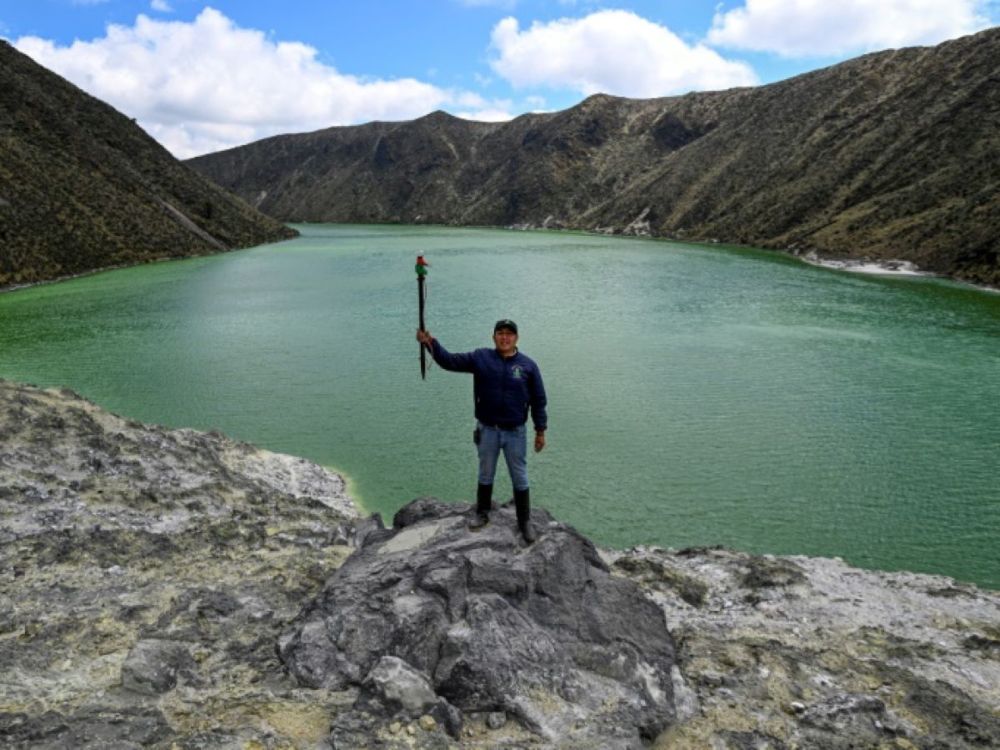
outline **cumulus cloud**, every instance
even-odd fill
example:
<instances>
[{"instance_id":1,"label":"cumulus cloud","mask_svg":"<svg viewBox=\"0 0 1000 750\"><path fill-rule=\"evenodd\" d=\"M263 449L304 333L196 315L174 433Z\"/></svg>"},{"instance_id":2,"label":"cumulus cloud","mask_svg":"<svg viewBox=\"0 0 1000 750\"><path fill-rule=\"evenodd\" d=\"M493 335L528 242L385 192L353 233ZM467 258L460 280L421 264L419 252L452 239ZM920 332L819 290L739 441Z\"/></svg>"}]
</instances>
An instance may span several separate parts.
<instances>
[{"instance_id":1,"label":"cumulus cloud","mask_svg":"<svg viewBox=\"0 0 1000 750\"><path fill-rule=\"evenodd\" d=\"M466 119L484 122L493 122L511 120L515 115L511 114L512 102L506 99L488 100L475 92L462 92L455 95L452 102L455 116Z\"/></svg>"},{"instance_id":2,"label":"cumulus cloud","mask_svg":"<svg viewBox=\"0 0 1000 750\"><path fill-rule=\"evenodd\" d=\"M508 108L496 107L487 107L479 109L455 111L455 116L465 119L481 122L504 122L512 119L516 116L510 112Z\"/></svg>"},{"instance_id":3,"label":"cumulus cloud","mask_svg":"<svg viewBox=\"0 0 1000 750\"><path fill-rule=\"evenodd\" d=\"M163 13L169 13L173 12L173 8L167 0L151 0L151 6L152 10L157 11Z\"/></svg>"},{"instance_id":4,"label":"cumulus cloud","mask_svg":"<svg viewBox=\"0 0 1000 750\"><path fill-rule=\"evenodd\" d=\"M536 22L523 31L514 17L503 18L492 30L492 46L497 55L490 64L497 73L517 87L568 87L587 95L599 92L634 97L656 97L694 90L713 90L758 83L756 75L746 63L726 59L702 44L690 45L668 29L628 11L609 10L596 12L578 19L562 19L546 23Z\"/></svg>"},{"instance_id":5,"label":"cumulus cloud","mask_svg":"<svg viewBox=\"0 0 1000 750\"><path fill-rule=\"evenodd\" d=\"M985 14L985 4L980 0L839 0L747 0L743 7L716 13L706 41L714 45L739 49L773 52L789 57L829 56L864 52L903 46L933 44L990 26Z\"/></svg>"},{"instance_id":6,"label":"cumulus cloud","mask_svg":"<svg viewBox=\"0 0 1000 750\"><path fill-rule=\"evenodd\" d=\"M103 38L62 47L38 37L22 37L14 42L17 49L133 118L176 156L184 158L245 143L278 133L297 132L380 119L397 120L416 118L438 108L456 106L471 110L495 113L496 104L410 78L383 80L347 75L317 60L317 50L302 43L275 41L258 30L240 28L216 9L205 8L193 22L163 21L140 15L133 26L110 25Z\"/></svg>"}]
</instances>

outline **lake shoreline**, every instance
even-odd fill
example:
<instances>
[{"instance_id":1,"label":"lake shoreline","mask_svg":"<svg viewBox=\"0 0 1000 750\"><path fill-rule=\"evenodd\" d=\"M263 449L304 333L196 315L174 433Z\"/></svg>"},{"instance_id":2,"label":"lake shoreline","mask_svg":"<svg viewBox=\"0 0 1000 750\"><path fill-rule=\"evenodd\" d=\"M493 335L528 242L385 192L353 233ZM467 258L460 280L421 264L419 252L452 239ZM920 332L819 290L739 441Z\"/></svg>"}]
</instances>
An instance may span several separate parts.
<instances>
[{"instance_id":1,"label":"lake shoreline","mask_svg":"<svg viewBox=\"0 0 1000 750\"><path fill-rule=\"evenodd\" d=\"M546 227L529 225L488 226L474 225L396 224L366 224L323 222L337 226L386 227L393 226L418 228L471 229L569 233L579 233L584 235L628 239L647 239L710 248L721 246L736 249L772 253L798 259L807 265L875 276L906 277L946 280L981 291L1000 293L1000 288L977 283L955 276L920 270L913 262L901 260L867 261L845 256L819 256L814 253L803 255L793 247L785 249L736 244L721 240L687 239L672 236L648 234L611 234L597 230ZM126 264L113 265L62 276L22 284L0 285L0 294L82 278L110 271L157 263L189 259L195 257L210 257L277 243L264 243L253 247L237 248L192 256L157 258ZM319 222L287 222L286 226L322 226ZM277 242L286 242L296 238L289 238Z\"/></svg>"},{"instance_id":2,"label":"lake shoreline","mask_svg":"<svg viewBox=\"0 0 1000 750\"><path fill-rule=\"evenodd\" d=\"M175 261L187 260L198 257L207 257L232 252L232 249L204 255L177 257L170 257L150 259L124 264L118 264L89 270L48 279L44 279L32 282L9 285L0 285L0 294L9 293L37 287L46 286L88 277L107 272L145 266L160 263Z\"/></svg>"},{"instance_id":3,"label":"lake shoreline","mask_svg":"<svg viewBox=\"0 0 1000 750\"><path fill-rule=\"evenodd\" d=\"M807 264L812 266L850 273L891 278L914 278L943 280L980 291L996 294L1000 293L1000 288L975 283L958 278L922 270L913 262L900 260L868 261L844 258L828 258L795 256Z\"/></svg>"},{"instance_id":4,"label":"lake shoreline","mask_svg":"<svg viewBox=\"0 0 1000 750\"><path fill-rule=\"evenodd\" d=\"M23 392L29 395L54 400L64 399L81 404L87 412L101 414L100 421L104 428L111 422L126 425L131 429L144 428L168 434L201 434L239 446L239 451L250 457L249 465L256 461L300 495L308 495L311 487L321 486L314 477L324 473L335 478L334 490L324 488L318 501L345 517L361 520L383 513L366 507L355 494L354 481L345 473L334 466L316 463L303 457L277 452L243 441L233 439L216 430L206 432L184 427L174 428L156 424L143 424L107 411L100 405L68 388L42 387L33 384L16 382L0 377L0 395L17 404L22 400L20 396L11 397L11 392ZM755 553L718 545L709 545L696 549L713 550L744 557L759 557L795 560L824 560L875 576L909 576L933 579L939 587L973 588L1000 595L1000 587L994 588L954 577L942 572L891 569L856 565L838 555L828 556L803 553ZM619 547L597 545L608 561L633 553L686 557L691 549L658 545L638 544ZM468 504L471 513L474 504L450 500L445 501L457 505ZM247 472L259 478L263 476L262 470ZM305 471L306 480L295 479Z\"/></svg>"},{"instance_id":5,"label":"lake shoreline","mask_svg":"<svg viewBox=\"0 0 1000 750\"><path fill-rule=\"evenodd\" d=\"M294 240L297 237L288 237L274 241L246 247L237 247L215 251L182 256L149 258L130 263L110 265L46 279L23 283L0 285L0 294L2 294L84 278L111 271L127 269L168 262L190 260L198 258L206 258L238 252Z\"/></svg>"},{"instance_id":6,"label":"lake shoreline","mask_svg":"<svg viewBox=\"0 0 1000 750\"><path fill-rule=\"evenodd\" d=\"M915 262L899 259L872 260L833 254L820 254L814 250L804 253L800 248L747 245L716 238L695 238L689 239L677 234L658 234L645 230L623 232L612 230L515 224L499 228L518 231L556 232L561 233L571 232L602 237L617 237L625 239L643 239L661 241L708 248L722 248L770 253L799 260L808 265L855 273L862 273L875 276L910 277L945 280L981 291L1000 292L1000 288L974 282L955 275L920 270ZM489 229L494 227L464 227ZM406 225L411 226L435 226L431 225ZM305 225L309 222L297 222Z\"/></svg>"}]
</instances>

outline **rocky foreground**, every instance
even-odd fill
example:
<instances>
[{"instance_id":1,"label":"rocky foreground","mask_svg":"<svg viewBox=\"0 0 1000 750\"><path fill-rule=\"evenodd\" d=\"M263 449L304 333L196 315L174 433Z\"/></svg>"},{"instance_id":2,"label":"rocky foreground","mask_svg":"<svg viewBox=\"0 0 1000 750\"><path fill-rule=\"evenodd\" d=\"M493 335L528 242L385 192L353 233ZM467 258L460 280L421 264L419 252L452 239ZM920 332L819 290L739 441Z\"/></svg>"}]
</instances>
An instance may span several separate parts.
<instances>
[{"instance_id":1,"label":"rocky foreground","mask_svg":"<svg viewBox=\"0 0 1000 750\"><path fill-rule=\"evenodd\" d=\"M531 548L518 541L510 509L500 509L484 533L465 532L461 506L423 498L404 507L387 529L378 518L359 519L339 477L301 459L270 453L216 434L158 428L121 419L72 394L0 382L0 746L15 748L243 748L984 748L1000 746L1000 594L940 577L863 571L829 559L753 556L721 549L605 551L543 512L537 514L543 537Z\"/></svg>"}]
</instances>

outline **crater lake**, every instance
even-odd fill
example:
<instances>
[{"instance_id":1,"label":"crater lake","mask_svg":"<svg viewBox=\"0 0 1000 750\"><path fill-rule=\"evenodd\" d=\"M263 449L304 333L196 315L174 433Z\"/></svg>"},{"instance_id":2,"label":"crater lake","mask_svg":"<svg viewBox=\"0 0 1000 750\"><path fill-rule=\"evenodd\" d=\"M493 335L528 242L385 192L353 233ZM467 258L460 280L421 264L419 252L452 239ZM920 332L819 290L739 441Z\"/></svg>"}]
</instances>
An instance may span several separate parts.
<instances>
[{"instance_id":1,"label":"crater lake","mask_svg":"<svg viewBox=\"0 0 1000 750\"><path fill-rule=\"evenodd\" d=\"M540 364L549 398L548 446L528 459L533 501L605 546L727 546L752 552L838 556L857 566L938 573L1000 589L1000 295L939 279L861 275L811 266L780 254L736 248L552 232L388 226L301 225L299 239L223 255L122 269L0 294L0 376L17 381L70 388L125 417L172 426L214 429L272 450L303 456L345 474L361 507L387 516L418 495L472 503L476 484L471 377L431 367L425 382L420 378L414 260L421 253L429 260L427 327L453 353L490 345L493 322L512 317L520 327L520 349ZM495 499L510 497L510 482L501 462Z\"/></svg>"}]
</instances>

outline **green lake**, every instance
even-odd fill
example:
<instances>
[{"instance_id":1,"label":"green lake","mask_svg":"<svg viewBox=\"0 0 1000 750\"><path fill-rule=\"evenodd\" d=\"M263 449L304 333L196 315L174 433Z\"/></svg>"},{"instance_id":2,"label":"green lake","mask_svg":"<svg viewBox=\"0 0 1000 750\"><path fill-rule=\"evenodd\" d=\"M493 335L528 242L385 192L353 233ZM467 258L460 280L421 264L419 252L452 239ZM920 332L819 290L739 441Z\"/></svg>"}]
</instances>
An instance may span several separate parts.
<instances>
[{"instance_id":1,"label":"green lake","mask_svg":"<svg viewBox=\"0 0 1000 750\"><path fill-rule=\"evenodd\" d=\"M940 573L1000 589L1000 295L936 279L860 275L814 267L780 255L749 250L563 233L418 227L303 225L300 239L212 257L135 267L0 295L0 377L42 385L70 387L114 412L143 421L221 431L273 450L300 455L345 473L360 504L389 518L396 508L423 494L469 503L476 487L471 377L433 368L420 380L414 259L421 252L430 262L427 327L453 352L489 345L494 320L509 316L520 324L520 349L540 363L549 397L548 447L528 460L534 501L604 545L727 546L754 552L840 556L858 566ZM501 464L496 498L509 497L509 480Z\"/></svg>"}]
</instances>

